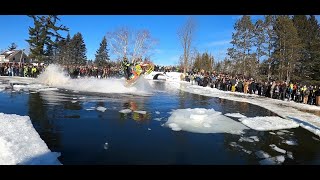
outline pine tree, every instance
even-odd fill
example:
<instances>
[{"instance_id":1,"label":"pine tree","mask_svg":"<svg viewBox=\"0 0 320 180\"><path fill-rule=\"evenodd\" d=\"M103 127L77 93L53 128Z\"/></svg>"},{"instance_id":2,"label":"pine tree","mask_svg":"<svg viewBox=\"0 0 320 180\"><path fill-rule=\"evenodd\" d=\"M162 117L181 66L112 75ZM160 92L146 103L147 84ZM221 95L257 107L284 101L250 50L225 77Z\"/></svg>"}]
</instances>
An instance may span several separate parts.
<instances>
[{"instance_id":1,"label":"pine tree","mask_svg":"<svg viewBox=\"0 0 320 180\"><path fill-rule=\"evenodd\" d=\"M18 46L14 43L10 43L12 44L8 47L8 51L12 51L16 49L17 49Z\"/></svg>"},{"instance_id":2,"label":"pine tree","mask_svg":"<svg viewBox=\"0 0 320 180\"><path fill-rule=\"evenodd\" d=\"M34 18L33 19L34 23L34 27L29 27L29 39L25 41L29 42L30 48L30 56L31 58L39 61L39 62L43 62L48 56L47 52L47 46L55 46L55 42L51 39L53 38L57 38L61 39L64 38L60 35L59 31L66 31L69 29L64 26L60 25L61 26L57 26L57 21L61 21L60 20L57 15L39 16L32 15L28 17Z\"/></svg>"},{"instance_id":3,"label":"pine tree","mask_svg":"<svg viewBox=\"0 0 320 180\"><path fill-rule=\"evenodd\" d=\"M52 44L48 44L46 47L45 54L46 55L44 61L46 64L50 64L54 62L53 60L54 56L53 58L54 54L54 48Z\"/></svg>"},{"instance_id":4,"label":"pine tree","mask_svg":"<svg viewBox=\"0 0 320 180\"><path fill-rule=\"evenodd\" d=\"M265 31L266 35L265 33L266 50L266 61L263 63L267 65L267 80L269 81L271 77L272 73L272 71L271 69L274 64L275 60L273 57L273 55L275 47L276 36L274 27L275 25L276 16L268 15L264 16L265 19L264 22Z\"/></svg>"},{"instance_id":5,"label":"pine tree","mask_svg":"<svg viewBox=\"0 0 320 180\"><path fill-rule=\"evenodd\" d=\"M261 57L265 56L267 53L266 54L267 49L266 44L266 35L265 30L266 32L266 27L263 21L264 20L257 20L254 27L254 34L253 43L256 48L256 52L251 59L250 59L252 63L250 67L251 68L251 72L253 77L258 77L259 74L260 76L259 68L260 70L260 65Z\"/></svg>"},{"instance_id":6,"label":"pine tree","mask_svg":"<svg viewBox=\"0 0 320 180\"><path fill-rule=\"evenodd\" d=\"M278 16L276 20L276 22L275 31L277 36L276 43L276 49L274 55L277 60L278 66L278 71L279 69L278 76L279 80L286 80L287 82L291 81L292 73L295 68L297 62L300 57L301 53L300 54L301 48L301 42L298 35L298 32L289 16L285 15L286 16Z\"/></svg>"},{"instance_id":7,"label":"pine tree","mask_svg":"<svg viewBox=\"0 0 320 180\"><path fill-rule=\"evenodd\" d=\"M103 37L101 44L100 42L100 46L99 48L96 52L95 57L95 64L99 66L105 66L110 59L108 54L107 43L106 37Z\"/></svg>"},{"instance_id":8,"label":"pine tree","mask_svg":"<svg viewBox=\"0 0 320 180\"><path fill-rule=\"evenodd\" d=\"M296 15L292 18L295 28L297 29L298 35L301 41L301 49L300 53L301 57L297 61L295 70L297 79L309 79L309 75L310 75L309 71L310 63L310 46L309 44L312 39L311 40L310 31L310 25L308 21L308 19L306 15Z\"/></svg>"},{"instance_id":9,"label":"pine tree","mask_svg":"<svg viewBox=\"0 0 320 180\"><path fill-rule=\"evenodd\" d=\"M232 51L232 60L235 61L237 66L240 66L243 75L246 76L248 75L248 66L251 65L248 61L252 55L252 51L254 32L253 34L254 27L251 20L250 16L249 16L244 15L241 19L237 21L234 27L235 31L236 32L232 34L232 39L231 43L233 44L233 48L232 48L228 50L229 56Z\"/></svg>"},{"instance_id":10,"label":"pine tree","mask_svg":"<svg viewBox=\"0 0 320 180\"><path fill-rule=\"evenodd\" d=\"M81 33L79 32L75 34L70 41L69 45L70 55L69 61L68 64L79 65L85 65L87 60L86 53L86 47Z\"/></svg>"},{"instance_id":11,"label":"pine tree","mask_svg":"<svg viewBox=\"0 0 320 180\"><path fill-rule=\"evenodd\" d=\"M197 53L197 54L194 61L193 68L197 69L198 70L202 70L202 69L206 71L212 71L214 66L214 57L206 52L201 54L199 53Z\"/></svg>"},{"instance_id":12,"label":"pine tree","mask_svg":"<svg viewBox=\"0 0 320 180\"><path fill-rule=\"evenodd\" d=\"M310 26L309 34L310 36L309 47L310 45L310 64L309 62L310 67L309 69L310 73L309 73L311 78L319 83L320 79L320 28L317 20L314 15L311 15L309 19L308 19Z\"/></svg>"},{"instance_id":13,"label":"pine tree","mask_svg":"<svg viewBox=\"0 0 320 180\"><path fill-rule=\"evenodd\" d=\"M57 43L57 61L59 64L66 65L70 64L71 53L70 50L70 42L71 40L69 32L66 38L67 39L63 39Z\"/></svg>"}]
</instances>

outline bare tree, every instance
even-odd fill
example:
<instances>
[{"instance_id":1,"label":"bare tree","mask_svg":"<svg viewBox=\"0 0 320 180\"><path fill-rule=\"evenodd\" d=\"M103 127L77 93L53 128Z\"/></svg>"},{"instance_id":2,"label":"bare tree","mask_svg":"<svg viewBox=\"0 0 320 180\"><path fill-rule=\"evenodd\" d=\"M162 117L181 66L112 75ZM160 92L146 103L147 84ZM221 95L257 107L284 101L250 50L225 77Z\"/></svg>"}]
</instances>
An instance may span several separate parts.
<instances>
[{"instance_id":1,"label":"bare tree","mask_svg":"<svg viewBox=\"0 0 320 180\"><path fill-rule=\"evenodd\" d=\"M122 27L112 32L110 32L106 35L109 37L109 44L110 42L112 52L118 56L118 58L128 57L128 50L131 33L131 31L126 27Z\"/></svg>"},{"instance_id":2,"label":"bare tree","mask_svg":"<svg viewBox=\"0 0 320 180\"><path fill-rule=\"evenodd\" d=\"M156 40L151 37L151 33L147 30L140 30L136 33L134 34L133 41L134 45L133 48L132 59L133 63L136 59L142 59L144 55L146 57L147 57L151 56L147 54L154 46L156 44Z\"/></svg>"},{"instance_id":3,"label":"bare tree","mask_svg":"<svg viewBox=\"0 0 320 180\"><path fill-rule=\"evenodd\" d=\"M179 29L178 30L178 36L182 45L183 49L184 68L183 73L185 74L187 70L190 54L190 50L192 43L194 39L194 34L196 25L195 20L191 17L189 17L185 24Z\"/></svg>"},{"instance_id":4,"label":"bare tree","mask_svg":"<svg viewBox=\"0 0 320 180\"><path fill-rule=\"evenodd\" d=\"M118 59L122 59L123 57L127 57L129 60L130 58L132 63L138 59L149 58L150 58L150 54L148 54L154 46L156 44L156 40L152 38L151 34L148 30L142 29L144 30L139 30L135 32L132 30L126 27L122 27L112 32L109 32L107 36L109 39L109 43L111 46L111 52L115 54L116 54Z\"/></svg>"}]
</instances>

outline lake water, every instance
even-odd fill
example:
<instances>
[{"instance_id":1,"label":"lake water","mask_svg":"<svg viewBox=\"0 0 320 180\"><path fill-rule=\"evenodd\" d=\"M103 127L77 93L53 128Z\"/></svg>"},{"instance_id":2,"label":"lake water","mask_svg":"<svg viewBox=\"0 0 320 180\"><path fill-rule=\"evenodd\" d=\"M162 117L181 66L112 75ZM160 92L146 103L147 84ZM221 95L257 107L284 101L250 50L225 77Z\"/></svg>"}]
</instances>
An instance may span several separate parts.
<instances>
[{"instance_id":1,"label":"lake water","mask_svg":"<svg viewBox=\"0 0 320 180\"><path fill-rule=\"evenodd\" d=\"M65 165L76 165L99 164L103 165L152 164L168 165L175 164L264 164L258 154L263 151L273 157L278 157L283 164L320 164L320 141L318 137L301 128L289 129L285 131L263 131L247 130L245 134L239 135L224 133L196 133L184 131L173 131L164 124L171 115L172 110L191 108L201 108L212 109L223 113L240 113L248 117L263 116L276 116L276 114L260 107L243 102L237 102L187 93L179 90L169 89L164 81L149 81L154 92L149 95L130 94L82 92L60 88L58 90L42 91L23 90L17 91L9 88L0 92L0 112L8 114L29 115L38 133L52 151L61 152L59 159ZM147 112L125 114L118 112L125 109ZM258 141L248 140L248 137L256 137ZM284 152L274 150L278 148L286 151ZM8 83L0 79L3 84ZM234 122L238 120L233 118Z\"/></svg>"}]
</instances>

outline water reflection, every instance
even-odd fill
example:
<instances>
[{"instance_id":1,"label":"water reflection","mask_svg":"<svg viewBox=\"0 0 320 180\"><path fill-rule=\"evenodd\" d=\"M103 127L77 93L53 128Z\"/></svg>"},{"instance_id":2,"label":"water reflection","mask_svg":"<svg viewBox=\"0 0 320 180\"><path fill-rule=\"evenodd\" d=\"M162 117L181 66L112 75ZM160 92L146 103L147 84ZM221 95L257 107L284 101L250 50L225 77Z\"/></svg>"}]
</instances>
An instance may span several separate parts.
<instances>
[{"instance_id":1,"label":"water reflection","mask_svg":"<svg viewBox=\"0 0 320 180\"><path fill-rule=\"evenodd\" d=\"M54 107L49 108L45 105L44 101L41 96L37 93L31 93L30 95L29 93L28 104L28 114L35 128L39 134L41 138L46 140L47 145L51 148L51 150L60 148L61 132L60 134L61 130L60 127L56 120L57 116L59 117L59 113L64 112ZM52 115L54 116L49 117L47 116Z\"/></svg>"},{"instance_id":2,"label":"water reflection","mask_svg":"<svg viewBox=\"0 0 320 180\"><path fill-rule=\"evenodd\" d=\"M144 107L143 104L138 104L135 99L130 99L129 101L123 104L123 108L125 109L129 109L132 111L129 113L120 113L120 119L126 119L131 118L135 121L140 123L147 122L150 118L150 114L148 112L144 111L142 107Z\"/></svg>"}]
</instances>

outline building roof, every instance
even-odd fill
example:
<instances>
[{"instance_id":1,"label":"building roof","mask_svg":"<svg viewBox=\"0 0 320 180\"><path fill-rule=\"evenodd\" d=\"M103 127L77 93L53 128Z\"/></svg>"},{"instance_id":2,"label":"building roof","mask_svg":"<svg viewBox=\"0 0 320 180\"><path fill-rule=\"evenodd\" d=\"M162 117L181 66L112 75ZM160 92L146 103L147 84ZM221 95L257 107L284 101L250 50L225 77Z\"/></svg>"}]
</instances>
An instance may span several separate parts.
<instances>
[{"instance_id":1,"label":"building roof","mask_svg":"<svg viewBox=\"0 0 320 180\"><path fill-rule=\"evenodd\" d=\"M21 51L23 50L14 50L10 51L6 51L0 54L5 56L5 59L10 59L10 58L15 56L15 55Z\"/></svg>"}]
</instances>

